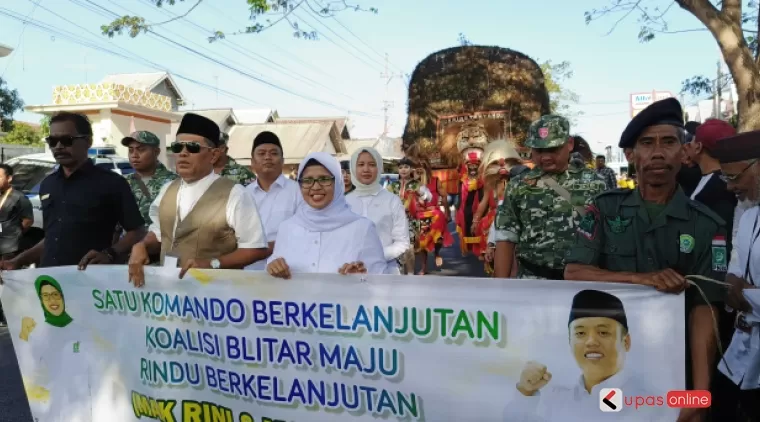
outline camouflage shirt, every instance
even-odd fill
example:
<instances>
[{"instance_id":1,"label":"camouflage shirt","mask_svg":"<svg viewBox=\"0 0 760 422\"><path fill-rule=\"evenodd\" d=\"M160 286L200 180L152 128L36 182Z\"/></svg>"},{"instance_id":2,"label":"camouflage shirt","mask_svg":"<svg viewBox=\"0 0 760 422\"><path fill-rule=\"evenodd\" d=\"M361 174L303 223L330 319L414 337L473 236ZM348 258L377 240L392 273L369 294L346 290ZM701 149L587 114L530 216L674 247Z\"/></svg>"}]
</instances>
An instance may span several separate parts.
<instances>
[{"instance_id":1,"label":"camouflage shirt","mask_svg":"<svg viewBox=\"0 0 760 422\"><path fill-rule=\"evenodd\" d=\"M227 162L220 174L220 175L244 186L247 186L256 180L255 174L247 167L239 164L232 158L228 157Z\"/></svg>"},{"instance_id":2,"label":"camouflage shirt","mask_svg":"<svg viewBox=\"0 0 760 422\"><path fill-rule=\"evenodd\" d=\"M606 188L605 182L592 170L582 167L571 166L566 172L554 177L557 182L571 194L572 205L540 180L544 174L538 167L509 183L503 204L499 206L496 221L496 240L516 243L516 257L537 266L558 270L564 269L566 252L574 245L576 228L580 220L580 215L574 207L583 207ZM528 270L519 265L518 278L538 278Z\"/></svg>"},{"instance_id":3,"label":"camouflage shirt","mask_svg":"<svg viewBox=\"0 0 760 422\"><path fill-rule=\"evenodd\" d=\"M153 176L148 180L144 184L150 196L146 196L141 186L137 173L128 174L126 178L139 208L146 225L153 224L149 216L149 210L151 204L158 194L163 185L178 178L178 175L168 170L163 164L159 163Z\"/></svg>"}]
</instances>

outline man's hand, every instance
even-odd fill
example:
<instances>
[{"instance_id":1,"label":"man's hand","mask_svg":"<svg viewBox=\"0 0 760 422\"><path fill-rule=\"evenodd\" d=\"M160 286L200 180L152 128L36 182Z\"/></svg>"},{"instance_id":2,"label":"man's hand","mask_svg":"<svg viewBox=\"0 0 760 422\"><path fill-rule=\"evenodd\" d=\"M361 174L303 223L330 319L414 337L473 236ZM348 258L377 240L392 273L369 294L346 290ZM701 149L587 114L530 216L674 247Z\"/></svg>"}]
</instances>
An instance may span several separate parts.
<instances>
[{"instance_id":1,"label":"man's hand","mask_svg":"<svg viewBox=\"0 0 760 422\"><path fill-rule=\"evenodd\" d=\"M289 267L284 259L285 258L277 258L268 264L266 269L269 274L274 277L286 279L290 279L291 275Z\"/></svg>"},{"instance_id":2,"label":"man's hand","mask_svg":"<svg viewBox=\"0 0 760 422\"><path fill-rule=\"evenodd\" d=\"M340 268L338 272L342 275L351 274L366 273L367 271L365 267L363 262L359 261L355 262L347 263Z\"/></svg>"},{"instance_id":3,"label":"man's hand","mask_svg":"<svg viewBox=\"0 0 760 422\"><path fill-rule=\"evenodd\" d=\"M138 242L133 246L128 264L128 272L129 276L128 281L133 283L136 288L143 287L145 283L144 272L144 266L150 263L150 259L145 244L142 242Z\"/></svg>"},{"instance_id":4,"label":"man's hand","mask_svg":"<svg viewBox=\"0 0 760 422\"><path fill-rule=\"evenodd\" d=\"M211 268L211 260L207 259L190 259L183 265L181 270L179 274L179 279L183 279L188 270L192 268L209 269Z\"/></svg>"},{"instance_id":5,"label":"man's hand","mask_svg":"<svg viewBox=\"0 0 760 422\"><path fill-rule=\"evenodd\" d=\"M105 253L96 251L91 249L80 261L78 266L80 270L85 270L87 266L91 264L95 265L100 264L109 264L113 263L111 257Z\"/></svg>"},{"instance_id":6,"label":"man's hand","mask_svg":"<svg viewBox=\"0 0 760 422\"><path fill-rule=\"evenodd\" d=\"M728 293L726 297L726 304L736 310L744 312L750 312L753 310L742 293L745 288L754 288L754 286L748 283L743 279L729 274L726 279L731 285Z\"/></svg>"},{"instance_id":7,"label":"man's hand","mask_svg":"<svg viewBox=\"0 0 760 422\"><path fill-rule=\"evenodd\" d=\"M12 260L4 260L0 261L0 270L5 271L16 270L20 268L22 266L14 259L10 259ZM4 282L1 275L0 278L0 285L4 285Z\"/></svg>"},{"instance_id":8,"label":"man's hand","mask_svg":"<svg viewBox=\"0 0 760 422\"><path fill-rule=\"evenodd\" d=\"M706 415L705 409L697 408L681 408L677 421L678 422L700 422L704 421L705 413Z\"/></svg>"},{"instance_id":9,"label":"man's hand","mask_svg":"<svg viewBox=\"0 0 760 422\"><path fill-rule=\"evenodd\" d=\"M525 396L532 396L551 381L552 375L543 364L536 362L530 361L526 363L521 374L519 382L517 386L518 391Z\"/></svg>"},{"instance_id":10,"label":"man's hand","mask_svg":"<svg viewBox=\"0 0 760 422\"><path fill-rule=\"evenodd\" d=\"M668 293L679 293L685 290L689 286L685 278L674 270L667 268L667 269L655 272L641 274L637 274L634 278L633 283L643 285L650 286L656 288L658 291Z\"/></svg>"}]
</instances>

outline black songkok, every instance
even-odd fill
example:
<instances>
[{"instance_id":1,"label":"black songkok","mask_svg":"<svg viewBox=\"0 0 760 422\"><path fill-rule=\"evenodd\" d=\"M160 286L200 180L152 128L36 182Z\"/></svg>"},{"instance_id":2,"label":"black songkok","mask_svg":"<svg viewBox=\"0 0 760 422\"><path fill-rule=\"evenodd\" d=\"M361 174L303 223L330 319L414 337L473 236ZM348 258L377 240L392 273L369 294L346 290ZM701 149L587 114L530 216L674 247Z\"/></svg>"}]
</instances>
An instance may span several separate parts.
<instances>
[{"instance_id":1,"label":"black songkok","mask_svg":"<svg viewBox=\"0 0 760 422\"><path fill-rule=\"evenodd\" d=\"M275 145L282 150L282 146L280 140L278 136L272 132L268 131L260 132L254 139L253 146L254 151L258 146L266 144L270 144Z\"/></svg>"},{"instance_id":2,"label":"black songkok","mask_svg":"<svg viewBox=\"0 0 760 422\"><path fill-rule=\"evenodd\" d=\"M717 141L715 148L710 150L711 155L717 159L722 163L732 163L756 159L760 159L760 131L753 131L749 132L744 132L731 137L725 138Z\"/></svg>"},{"instance_id":3,"label":"black songkok","mask_svg":"<svg viewBox=\"0 0 760 422\"><path fill-rule=\"evenodd\" d=\"M176 134L190 134L204 137L216 146L219 146L220 142L221 131L216 123L205 117L192 113L186 113L183 117Z\"/></svg>"},{"instance_id":4,"label":"black songkok","mask_svg":"<svg viewBox=\"0 0 760 422\"><path fill-rule=\"evenodd\" d=\"M609 293L597 290L583 290L574 296L568 322L568 326L575 320L580 318L595 317L603 317L612 319L618 322L628 331L627 318L623 304L619 298Z\"/></svg>"}]
</instances>

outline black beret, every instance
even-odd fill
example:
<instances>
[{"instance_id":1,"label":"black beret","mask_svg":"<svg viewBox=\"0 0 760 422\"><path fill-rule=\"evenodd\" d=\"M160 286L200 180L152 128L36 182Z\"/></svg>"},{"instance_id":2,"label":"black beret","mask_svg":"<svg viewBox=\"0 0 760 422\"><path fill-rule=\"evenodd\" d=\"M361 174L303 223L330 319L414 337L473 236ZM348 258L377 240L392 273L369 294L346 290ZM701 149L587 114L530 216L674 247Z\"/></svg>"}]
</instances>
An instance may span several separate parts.
<instances>
[{"instance_id":1,"label":"black beret","mask_svg":"<svg viewBox=\"0 0 760 422\"><path fill-rule=\"evenodd\" d=\"M731 137L721 139L717 141L715 147L710 150L711 155L717 159L722 163L729 163L745 161L755 159L760 159L760 130L756 131L744 132Z\"/></svg>"},{"instance_id":2,"label":"black beret","mask_svg":"<svg viewBox=\"0 0 760 422\"><path fill-rule=\"evenodd\" d=\"M576 319L591 317L603 317L612 319L618 322L628 331L627 319L624 307L620 299L609 293L597 290L583 290L575 295L573 299L571 311L569 317L568 326Z\"/></svg>"},{"instance_id":3,"label":"black beret","mask_svg":"<svg viewBox=\"0 0 760 422\"><path fill-rule=\"evenodd\" d=\"M653 103L637 114L629 123L623 132L618 146L621 148L633 148L639 136L647 127L664 124L684 128L684 123L683 112L680 103L674 98L668 98Z\"/></svg>"},{"instance_id":4,"label":"black beret","mask_svg":"<svg viewBox=\"0 0 760 422\"><path fill-rule=\"evenodd\" d=\"M341 169L350 172L350 161L346 160L340 161Z\"/></svg>"},{"instance_id":5,"label":"black beret","mask_svg":"<svg viewBox=\"0 0 760 422\"><path fill-rule=\"evenodd\" d=\"M192 113L186 113L183 117L176 134L191 134L201 136L207 139L215 145L219 147L221 136L221 132L217 124L208 118Z\"/></svg>"},{"instance_id":6,"label":"black beret","mask_svg":"<svg viewBox=\"0 0 760 422\"><path fill-rule=\"evenodd\" d=\"M265 131L260 133L254 138L253 145L254 151L258 146L266 144L270 144L275 145L282 150L282 146L279 137L275 134L269 131Z\"/></svg>"},{"instance_id":7,"label":"black beret","mask_svg":"<svg viewBox=\"0 0 760 422\"><path fill-rule=\"evenodd\" d=\"M685 130L689 133L695 136L697 128L701 125L701 123L694 121L690 121L685 124Z\"/></svg>"}]
</instances>

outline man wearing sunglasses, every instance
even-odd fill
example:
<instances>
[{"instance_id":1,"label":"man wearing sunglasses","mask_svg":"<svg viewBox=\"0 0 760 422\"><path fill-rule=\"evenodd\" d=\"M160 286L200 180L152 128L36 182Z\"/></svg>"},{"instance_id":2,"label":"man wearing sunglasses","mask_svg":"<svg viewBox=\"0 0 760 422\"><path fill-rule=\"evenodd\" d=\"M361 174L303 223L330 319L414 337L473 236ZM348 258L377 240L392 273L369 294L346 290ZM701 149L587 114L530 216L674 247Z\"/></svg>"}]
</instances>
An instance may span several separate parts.
<instances>
[{"instance_id":1,"label":"man wearing sunglasses","mask_svg":"<svg viewBox=\"0 0 760 422\"><path fill-rule=\"evenodd\" d=\"M220 138L220 143L219 147L221 150L220 159L215 163L214 168L216 173L244 186L247 186L256 180L256 176L248 167L238 164L233 158L228 155L229 148L228 147L229 136L225 133L221 133Z\"/></svg>"},{"instance_id":2,"label":"man wearing sunglasses","mask_svg":"<svg viewBox=\"0 0 760 422\"><path fill-rule=\"evenodd\" d=\"M35 246L11 260L2 263L2 269L14 269L39 262L41 267L76 265L82 270L91 264L111 264L120 256L128 253L132 246L144 236L144 222L128 184L123 177L109 170L96 167L88 155L88 150L92 145L92 126L85 115L63 112L52 117L50 123L50 135L45 139L60 167L41 182L39 193L43 216L44 239ZM127 233L114 243L113 235L118 223Z\"/></svg>"},{"instance_id":3,"label":"man wearing sunglasses","mask_svg":"<svg viewBox=\"0 0 760 422\"><path fill-rule=\"evenodd\" d=\"M183 118L177 131L176 140L169 148L176 156L176 169L180 179L164 185L151 206L149 212L152 223L144 240L133 247L129 263L129 278L137 288L144 285L144 265L150 263L150 254L160 254L160 264L167 267L181 267L180 278L191 268L230 269L240 269L268 256L268 246L264 230L253 196L240 184L216 174L213 167L223 153L220 147L220 130L216 123L202 116L187 112Z\"/></svg>"}]
</instances>

